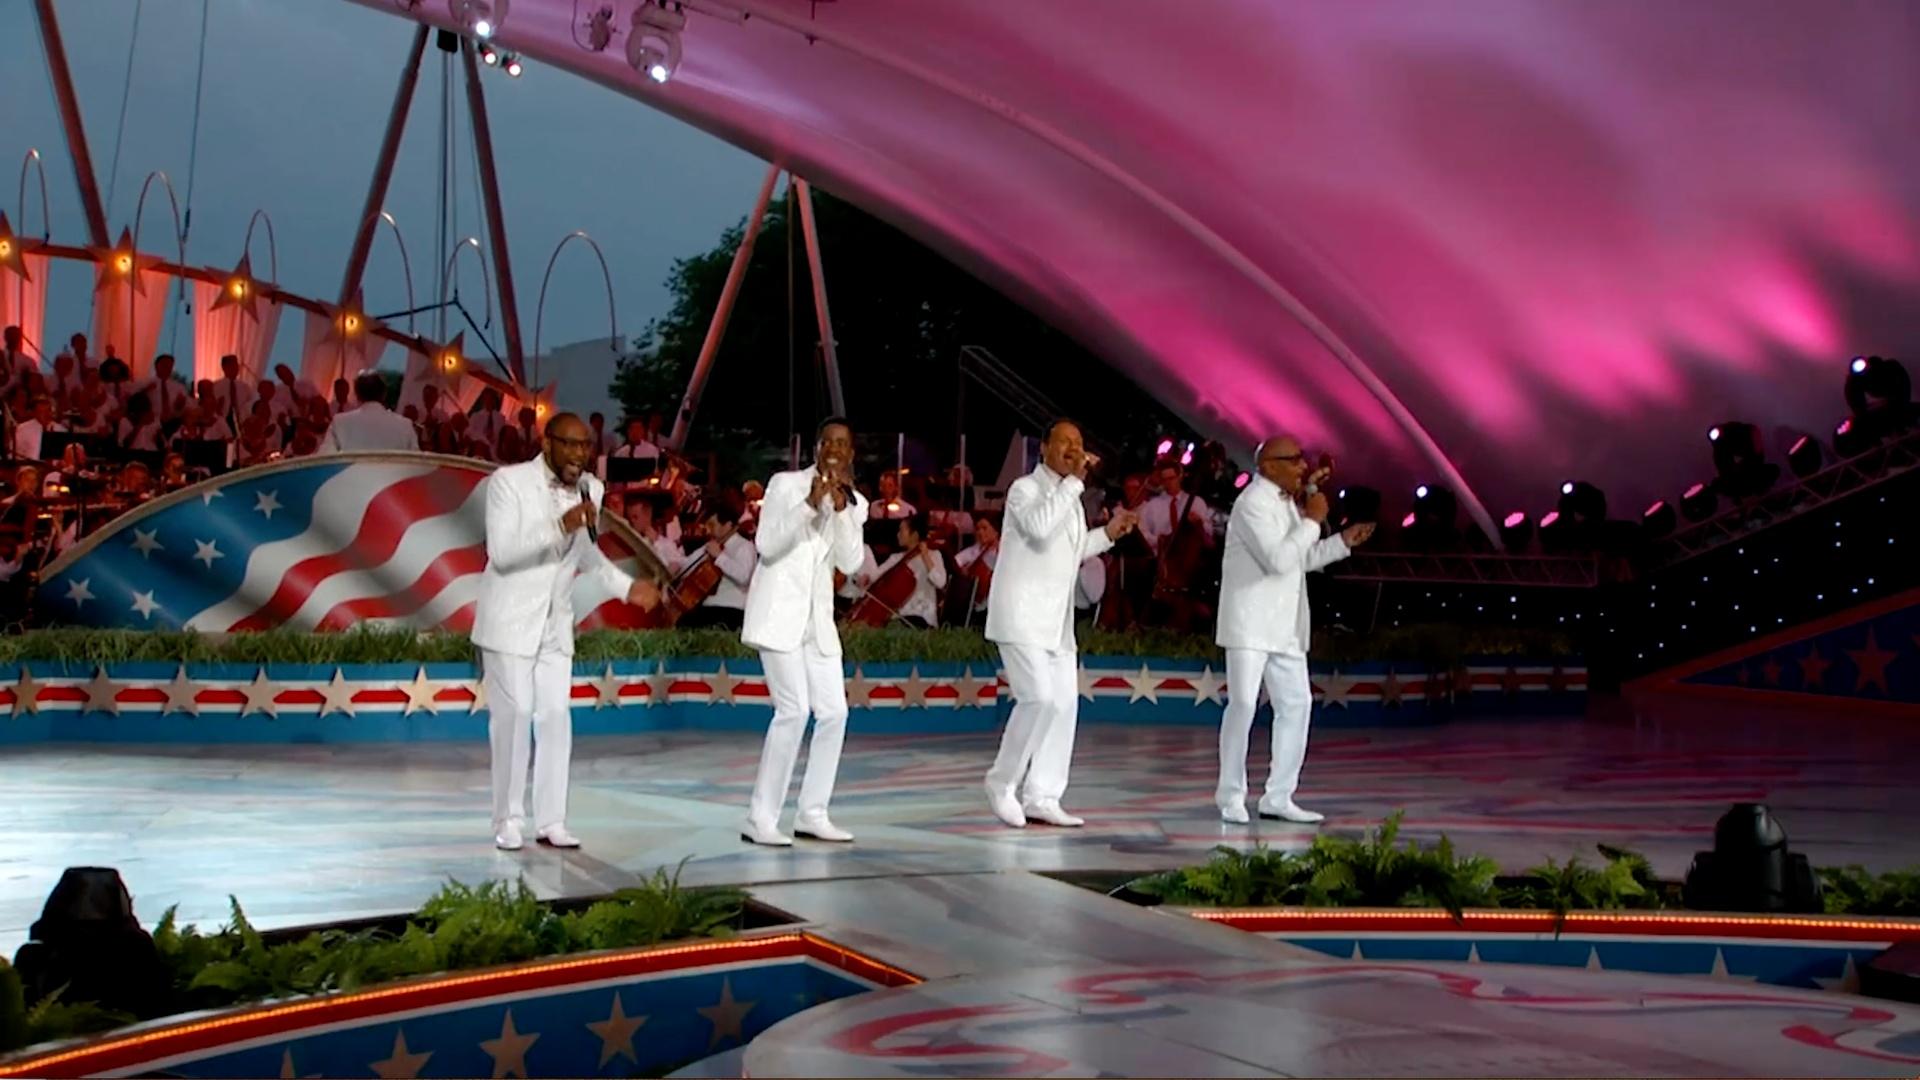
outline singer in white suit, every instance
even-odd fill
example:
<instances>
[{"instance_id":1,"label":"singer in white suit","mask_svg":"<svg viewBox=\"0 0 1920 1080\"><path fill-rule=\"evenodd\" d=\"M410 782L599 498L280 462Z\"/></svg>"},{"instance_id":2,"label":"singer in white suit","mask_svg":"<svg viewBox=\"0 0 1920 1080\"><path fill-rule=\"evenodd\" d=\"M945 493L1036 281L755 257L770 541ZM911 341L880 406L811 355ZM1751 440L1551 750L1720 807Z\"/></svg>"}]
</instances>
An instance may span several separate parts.
<instances>
[{"instance_id":1,"label":"singer in white suit","mask_svg":"<svg viewBox=\"0 0 1920 1080\"><path fill-rule=\"evenodd\" d=\"M832 604L834 570L851 577L864 559L863 531L869 504L852 486L853 439L847 422L837 417L824 421L818 429L814 466L777 474L766 484L755 541L759 561L748 590L741 637L744 644L758 649L774 709L741 839L763 845L790 846L793 840L778 827L809 712L814 729L794 827L797 836L824 841L850 842L852 834L832 824L827 812L837 771L848 713L842 667L842 650Z\"/></svg>"},{"instance_id":2,"label":"singer in white suit","mask_svg":"<svg viewBox=\"0 0 1920 1080\"><path fill-rule=\"evenodd\" d=\"M1138 524L1132 511L1120 510L1103 529L1088 530L1082 496L1086 472L1098 460L1084 451L1080 429L1070 420L1054 422L1043 445L1041 465L1008 487L998 560L989 592L985 637L998 644L1015 703L985 785L989 807L1004 824L1018 829L1033 820L1064 827L1077 827L1084 821L1062 809L1076 728L1079 691L1073 593L1083 560L1099 555Z\"/></svg>"},{"instance_id":3,"label":"singer in white suit","mask_svg":"<svg viewBox=\"0 0 1920 1080\"><path fill-rule=\"evenodd\" d=\"M1308 478L1306 459L1295 440L1280 436L1260 445L1256 476L1236 499L1227 525L1216 641L1226 652L1228 695L1220 735L1220 770L1216 799L1223 820L1237 824L1248 823L1246 761L1249 735L1263 677L1274 709L1271 768L1259 809L1261 816L1301 823L1316 823L1324 817L1293 802L1305 754L1312 701L1307 665L1310 618L1305 574L1342 559L1372 534L1372 524L1358 524L1322 540L1321 533L1328 511L1327 497L1316 488L1325 471ZM1296 506L1294 495L1304 495L1304 506Z\"/></svg>"},{"instance_id":4,"label":"singer in white suit","mask_svg":"<svg viewBox=\"0 0 1920 1080\"><path fill-rule=\"evenodd\" d=\"M472 639L480 650L483 685L490 714L493 814L496 846L507 851L521 848L530 759L534 768L533 823L538 841L556 847L580 846L565 824L571 745L571 685L575 622L571 593L577 573L596 573L631 603L652 607L660 598L652 581L637 581L613 565L598 548L595 528L604 486L583 472L592 455L591 429L575 415L562 412L546 425L542 456L495 470L486 481L485 529L487 560L475 609Z\"/></svg>"}]
</instances>

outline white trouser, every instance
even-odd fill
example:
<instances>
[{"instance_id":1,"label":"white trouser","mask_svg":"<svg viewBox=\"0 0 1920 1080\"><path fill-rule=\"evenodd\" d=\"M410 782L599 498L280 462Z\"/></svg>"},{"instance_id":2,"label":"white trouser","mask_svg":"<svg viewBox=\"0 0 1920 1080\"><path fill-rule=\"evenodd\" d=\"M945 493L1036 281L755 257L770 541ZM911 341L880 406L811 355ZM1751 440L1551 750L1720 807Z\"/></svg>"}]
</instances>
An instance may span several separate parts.
<instances>
[{"instance_id":1,"label":"white trouser","mask_svg":"<svg viewBox=\"0 0 1920 1080\"><path fill-rule=\"evenodd\" d=\"M490 715L493 817L496 832L508 822L523 825L530 758L533 769L533 820L536 834L565 823L571 750L571 655L545 649L532 658L482 649L482 677Z\"/></svg>"},{"instance_id":2,"label":"white trouser","mask_svg":"<svg viewBox=\"0 0 1920 1080\"><path fill-rule=\"evenodd\" d=\"M810 633L797 651L761 650L760 657L774 711L765 740L755 786L749 806L749 820L766 829L778 826L809 713L813 716L813 734L798 803L800 819L825 815L834 787L848 713L841 657L823 654Z\"/></svg>"},{"instance_id":3,"label":"white trouser","mask_svg":"<svg viewBox=\"0 0 1920 1080\"><path fill-rule=\"evenodd\" d=\"M1021 801L1026 804L1060 800L1067 786L1076 727L1079 689L1076 651L1068 649L1047 649L1031 646L1002 643L1000 650L1014 702L995 761L985 780L993 791L1010 797L1025 776Z\"/></svg>"},{"instance_id":4,"label":"white trouser","mask_svg":"<svg viewBox=\"0 0 1920 1080\"><path fill-rule=\"evenodd\" d=\"M1248 742L1263 675L1274 710L1271 740L1271 764L1262 805L1283 808L1295 794L1307 746L1312 697L1305 656L1248 649L1226 649L1228 699L1222 718L1220 737L1220 771L1216 797L1219 808L1243 806L1248 795L1246 768Z\"/></svg>"}]
</instances>

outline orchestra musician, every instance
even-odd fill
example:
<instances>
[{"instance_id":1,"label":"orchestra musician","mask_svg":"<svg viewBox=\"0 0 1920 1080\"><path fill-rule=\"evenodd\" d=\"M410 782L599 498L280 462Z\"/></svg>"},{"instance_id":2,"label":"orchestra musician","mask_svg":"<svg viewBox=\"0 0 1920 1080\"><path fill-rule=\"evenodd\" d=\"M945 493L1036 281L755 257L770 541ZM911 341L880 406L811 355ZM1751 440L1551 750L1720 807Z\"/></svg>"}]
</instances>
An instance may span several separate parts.
<instances>
[{"instance_id":1,"label":"orchestra musician","mask_svg":"<svg viewBox=\"0 0 1920 1080\"><path fill-rule=\"evenodd\" d=\"M695 557L696 562L709 560L719 573L711 592L693 609L682 614L677 624L683 627L741 629L750 585L757 563L756 545L739 530L739 510L734 500L722 498L710 509L706 522L707 540Z\"/></svg>"},{"instance_id":2,"label":"orchestra musician","mask_svg":"<svg viewBox=\"0 0 1920 1080\"><path fill-rule=\"evenodd\" d=\"M897 531L900 549L879 566L871 592L880 592L891 575L906 574L912 581L911 591L903 590L905 599L893 607L893 617L915 629L930 629L938 625L938 591L946 587L948 579L944 558L926 540L927 519L925 513L917 513L909 517L900 519Z\"/></svg>"},{"instance_id":3,"label":"orchestra musician","mask_svg":"<svg viewBox=\"0 0 1920 1080\"><path fill-rule=\"evenodd\" d=\"M881 472L878 479L878 492L872 503L872 520L899 520L911 517L918 512L918 508L902 496L899 470L888 469Z\"/></svg>"},{"instance_id":4,"label":"orchestra musician","mask_svg":"<svg viewBox=\"0 0 1920 1080\"><path fill-rule=\"evenodd\" d=\"M1322 540L1321 532L1328 513L1328 497L1317 488L1330 471L1330 461L1311 473L1297 440L1281 436L1263 442L1257 453L1257 474L1236 499L1227 525L1216 641L1225 650L1228 700L1222 717L1217 805L1224 822L1247 824L1246 752L1262 679L1274 708L1270 773L1257 809L1261 816L1311 825L1324 817L1293 801L1306 750L1312 695L1307 666L1311 621L1305 575L1341 559L1372 535L1372 524L1356 524Z\"/></svg>"},{"instance_id":5,"label":"orchestra musician","mask_svg":"<svg viewBox=\"0 0 1920 1080\"><path fill-rule=\"evenodd\" d=\"M760 559L748 593L741 642L758 649L774 709L741 838L751 843L789 847L793 840L778 829L801 739L811 713L814 730L793 831L802 837L848 843L854 836L833 824L827 813L837 771L848 711L842 667L842 648L832 606L833 573L853 574L859 567L868 502L852 485L853 435L845 419L831 416L817 428L814 465L776 474L767 484L755 543Z\"/></svg>"},{"instance_id":6,"label":"orchestra musician","mask_svg":"<svg viewBox=\"0 0 1920 1080\"><path fill-rule=\"evenodd\" d=\"M1089 469L1098 460L1085 452L1077 423L1061 418L1049 428L1042 450L1042 463L1010 486L1006 500L1003 541L989 596L985 636L998 644L1015 702L995 760L984 781L988 803L995 816L1010 827L1023 828L1030 819L1068 828L1085 823L1061 808L1071 759L1079 691L1073 596L1078 571L1084 560L1102 553L1137 525L1137 516L1123 508L1101 529L1089 529L1081 497Z\"/></svg>"},{"instance_id":7,"label":"orchestra musician","mask_svg":"<svg viewBox=\"0 0 1920 1080\"><path fill-rule=\"evenodd\" d=\"M1203 595L1208 592L1214 542L1214 512L1198 494L1185 490L1185 469L1177 459L1163 458L1155 470L1162 493L1147 501L1141 513L1140 534L1152 548L1157 559L1151 601L1153 624L1183 630L1197 629L1207 615Z\"/></svg>"},{"instance_id":8,"label":"orchestra musician","mask_svg":"<svg viewBox=\"0 0 1920 1080\"><path fill-rule=\"evenodd\" d=\"M974 519L972 528L974 543L955 555L955 565L960 572L961 580L951 595L957 596L964 614L985 613L994 569L998 563L1001 537L998 522L983 515Z\"/></svg>"}]
</instances>

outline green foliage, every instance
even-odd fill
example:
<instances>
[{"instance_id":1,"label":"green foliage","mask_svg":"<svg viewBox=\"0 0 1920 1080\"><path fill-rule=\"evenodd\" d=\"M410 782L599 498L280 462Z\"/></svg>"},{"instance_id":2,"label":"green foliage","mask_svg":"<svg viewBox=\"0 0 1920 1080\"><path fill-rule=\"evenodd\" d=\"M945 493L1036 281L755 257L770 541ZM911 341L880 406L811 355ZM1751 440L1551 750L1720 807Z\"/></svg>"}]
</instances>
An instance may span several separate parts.
<instances>
[{"instance_id":1,"label":"green foliage","mask_svg":"<svg viewBox=\"0 0 1920 1080\"><path fill-rule=\"evenodd\" d=\"M4 960L0 958L0 1052L28 1044L28 1029L23 984L18 972Z\"/></svg>"},{"instance_id":2,"label":"green foliage","mask_svg":"<svg viewBox=\"0 0 1920 1080\"><path fill-rule=\"evenodd\" d=\"M42 999L26 1012L24 1019L24 1040L20 1045L32 1045L66 1039L107 1030L134 1022L136 1018L128 1014L106 1009L90 1002L65 1002L59 989ZM4 1043L0 1043L0 1050L9 1049Z\"/></svg>"},{"instance_id":3,"label":"green foliage","mask_svg":"<svg viewBox=\"0 0 1920 1080\"><path fill-rule=\"evenodd\" d=\"M1818 868L1827 913L1905 917L1920 917L1920 865L1875 875L1858 865Z\"/></svg>"},{"instance_id":4,"label":"green foliage","mask_svg":"<svg viewBox=\"0 0 1920 1080\"><path fill-rule=\"evenodd\" d=\"M55 660L89 670L96 664L129 661L309 665L468 662L474 657L473 646L464 634L361 627L342 633L307 633L288 630L227 634L59 628L0 637L0 663ZM1412 627L1316 642L1314 658L1328 661L1395 660L1447 665L1473 655L1522 655L1545 658L1573 655L1566 637L1525 630ZM930 631L852 626L841 628L845 653L849 662L998 662L998 650L976 630L949 628ZM600 630L578 635L576 658L591 663L639 658L675 659L689 657L736 659L755 657L734 631L669 629L634 631ZM1210 635L1149 629L1117 633L1082 624L1078 632L1083 655L1203 660L1220 666L1223 660Z\"/></svg>"}]
</instances>

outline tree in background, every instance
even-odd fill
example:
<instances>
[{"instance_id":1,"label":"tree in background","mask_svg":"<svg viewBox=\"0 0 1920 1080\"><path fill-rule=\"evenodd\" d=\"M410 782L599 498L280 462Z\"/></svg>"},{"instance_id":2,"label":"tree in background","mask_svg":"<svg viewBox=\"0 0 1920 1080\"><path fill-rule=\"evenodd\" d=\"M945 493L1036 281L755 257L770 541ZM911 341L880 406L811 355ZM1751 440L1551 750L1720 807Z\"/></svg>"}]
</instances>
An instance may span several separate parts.
<instances>
[{"instance_id":1,"label":"tree in background","mask_svg":"<svg viewBox=\"0 0 1920 1080\"><path fill-rule=\"evenodd\" d=\"M1164 431L1186 431L1163 407L1073 340L891 225L814 188L815 211L848 412L859 430L873 437L903 431L943 465L955 460L959 420L956 409L960 347L975 344L995 354L1056 403L1110 439L1149 442ZM828 405L803 236L789 225L790 199L771 201L688 443L691 454L719 453L723 476L753 475L784 461L787 435L799 431L803 447ZM622 362L611 391L628 415L660 414L670 429L743 234L745 223L727 230L710 251L677 261L668 279L672 308L647 326L637 353ZM965 424L976 474L990 480L1010 436L1020 426L1015 415L975 384L965 387Z\"/></svg>"}]
</instances>

